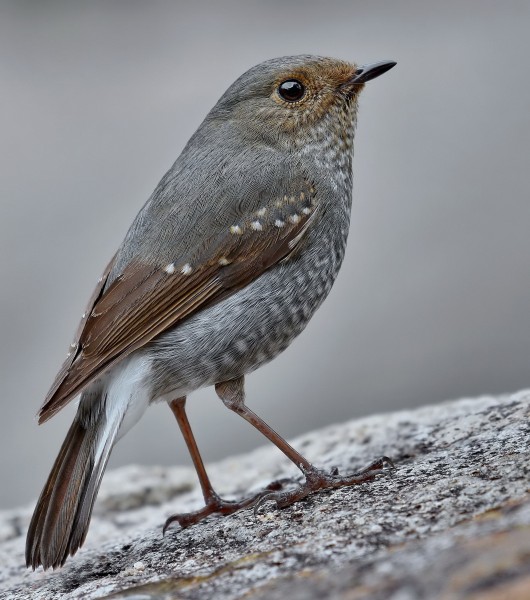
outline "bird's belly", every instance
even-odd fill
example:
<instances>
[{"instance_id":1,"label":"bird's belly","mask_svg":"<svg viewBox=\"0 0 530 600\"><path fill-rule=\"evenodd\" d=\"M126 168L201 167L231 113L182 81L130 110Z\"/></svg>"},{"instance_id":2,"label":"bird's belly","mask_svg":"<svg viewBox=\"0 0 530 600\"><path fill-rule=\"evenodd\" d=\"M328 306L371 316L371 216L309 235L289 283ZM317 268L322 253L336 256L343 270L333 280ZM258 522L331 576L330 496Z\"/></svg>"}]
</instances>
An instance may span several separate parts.
<instances>
[{"instance_id":1,"label":"bird's belly","mask_svg":"<svg viewBox=\"0 0 530 600\"><path fill-rule=\"evenodd\" d=\"M153 400L165 400L187 394L197 389L249 373L277 356L299 335L331 289L342 260L345 244L336 244L333 251L321 240L317 247L297 258L278 265L238 292L158 336L145 348L152 357Z\"/></svg>"}]
</instances>

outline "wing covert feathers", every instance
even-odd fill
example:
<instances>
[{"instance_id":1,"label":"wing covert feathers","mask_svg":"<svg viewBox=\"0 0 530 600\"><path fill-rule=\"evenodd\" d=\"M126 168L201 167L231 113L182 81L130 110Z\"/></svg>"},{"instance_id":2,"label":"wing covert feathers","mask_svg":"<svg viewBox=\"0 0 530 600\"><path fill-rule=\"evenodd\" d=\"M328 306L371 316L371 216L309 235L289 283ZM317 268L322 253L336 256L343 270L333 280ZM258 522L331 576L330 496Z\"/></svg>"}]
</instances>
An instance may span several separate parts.
<instances>
[{"instance_id":1,"label":"wing covert feathers","mask_svg":"<svg viewBox=\"0 0 530 600\"><path fill-rule=\"evenodd\" d=\"M135 350L145 345L157 335L198 311L246 286L271 267L290 256L299 244L317 211L314 187L302 179L298 184L296 193L273 199L252 213L240 216L230 226L219 227L211 238L204 240L185 257L175 257L175 261L167 264L149 264L138 259L129 263L118 277L105 289L105 284L115 259L109 264L92 297L91 302L80 326L70 354L58 375L39 413L39 423L45 422L88 385L116 363Z\"/></svg>"}]
</instances>

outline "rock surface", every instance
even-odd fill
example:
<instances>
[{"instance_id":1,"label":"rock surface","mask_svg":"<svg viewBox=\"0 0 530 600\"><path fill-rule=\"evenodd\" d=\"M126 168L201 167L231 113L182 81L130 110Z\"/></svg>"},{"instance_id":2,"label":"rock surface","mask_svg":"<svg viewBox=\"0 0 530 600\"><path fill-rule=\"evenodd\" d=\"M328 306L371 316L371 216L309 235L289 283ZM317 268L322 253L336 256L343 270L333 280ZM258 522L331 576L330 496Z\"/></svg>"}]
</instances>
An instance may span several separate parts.
<instances>
[{"instance_id":1,"label":"rock surface","mask_svg":"<svg viewBox=\"0 0 530 600\"><path fill-rule=\"evenodd\" d=\"M308 457L326 469L336 465L343 471L357 469L380 455L392 456L397 469L364 485L318 494L279 512L269 503L262 506L257 516L249 510L222 519L212 518L186 530L171 529L163 539L160 528L168 515L202 506L193 470L181 468L124 468L106 474L85 547L58 572L26 571L23 558L24 539L32 507L0 512L0 597L33 600L111 598L116 600L187 599L249 599L374 598L404 600L419 598L530 599L530 391L509 396L456 401L415 410L379 415L334 426L302 436L292 443ZM209 466L220 493L234 496L264 487L271 479L296 476L296 470L273 448L268 447Z\"/></svg>"}]
</instances>

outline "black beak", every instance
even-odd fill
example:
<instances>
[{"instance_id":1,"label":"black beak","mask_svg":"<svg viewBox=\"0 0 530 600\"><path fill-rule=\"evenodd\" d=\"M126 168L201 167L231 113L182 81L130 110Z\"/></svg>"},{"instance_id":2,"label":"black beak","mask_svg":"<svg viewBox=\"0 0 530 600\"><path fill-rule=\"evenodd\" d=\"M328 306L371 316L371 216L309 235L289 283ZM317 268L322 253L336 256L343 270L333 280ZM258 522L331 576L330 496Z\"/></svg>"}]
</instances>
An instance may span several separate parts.
<instances>
[{"instance_id":1,"label":"black beak","mask_svg":"<svg viewBox=\"0 0 530 600\"><path fill-rule=\"evenodd\" d=\"M383 74L392 68L397 64L395 61L383 61L376 63L362 66L358 68L350 82L351 83L359 84L364 83Z\"/></svg>"}]
</instances>

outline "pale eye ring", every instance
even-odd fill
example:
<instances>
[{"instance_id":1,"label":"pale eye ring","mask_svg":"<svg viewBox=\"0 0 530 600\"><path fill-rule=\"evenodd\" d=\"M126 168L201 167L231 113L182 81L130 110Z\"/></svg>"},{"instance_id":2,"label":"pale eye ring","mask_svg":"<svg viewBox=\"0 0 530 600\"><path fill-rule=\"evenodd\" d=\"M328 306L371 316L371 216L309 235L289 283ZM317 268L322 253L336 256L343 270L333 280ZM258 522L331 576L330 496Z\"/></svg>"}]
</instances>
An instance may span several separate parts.
<instances>
[{"instance_id":1,"label":"pale eye ring","mask_svg":"<svg viewBox=\"0 0 530 600\"><path fill-rule=\"evenodd\" d=\"M278 93L282 99L288 102L296 102L302 99L305 94L305 86L299 81L295 79L290 79L282 82L278 87Z\"/></svg>"}]
</instances>

